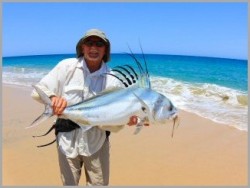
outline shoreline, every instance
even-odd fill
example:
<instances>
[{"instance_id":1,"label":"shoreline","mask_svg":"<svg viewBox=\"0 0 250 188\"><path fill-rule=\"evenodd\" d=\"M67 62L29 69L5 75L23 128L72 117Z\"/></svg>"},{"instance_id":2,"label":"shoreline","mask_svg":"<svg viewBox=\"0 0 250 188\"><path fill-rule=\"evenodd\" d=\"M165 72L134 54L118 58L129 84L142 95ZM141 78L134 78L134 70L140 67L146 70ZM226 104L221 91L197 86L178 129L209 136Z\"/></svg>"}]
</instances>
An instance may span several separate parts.
<instances>
[{"instance_id":1,"label":"shoreline","mask_svg":"<svg viewBox=\"0 0 250 188\"><path fill-rule=\"evenodd\" d=\"M239 130L233 127L226 125L217 123L213 121L185 111L180 111L180 125L175 131L173 139L171 138L172 124L155 126L144 127L138 135L133 135L134 127L126 127L118 133L112 133L110 139L111 146L110 155L111 170L110 179L110 185L157 185L161 186L180 185L198 186L205 185L239 185L244 186L248 184L248 155L247 151L248 141L248 132ZM3 126L2 130L3 136L2 142L3 146L3 178L2 176L3 185L20 185L24 186L37 185L61 185L56 149L55 143L51 146L41 149L36 148L36 145L47 143L55 138L53 132L48 136L36 139L31 136L43 133L51 126L52 118L34 129L25 129L36 117L42 113L44 106L30 98L31 88L2 84L3 118ZM84 172L79 185L85 185Z\"/></svg>"}]
</instances>

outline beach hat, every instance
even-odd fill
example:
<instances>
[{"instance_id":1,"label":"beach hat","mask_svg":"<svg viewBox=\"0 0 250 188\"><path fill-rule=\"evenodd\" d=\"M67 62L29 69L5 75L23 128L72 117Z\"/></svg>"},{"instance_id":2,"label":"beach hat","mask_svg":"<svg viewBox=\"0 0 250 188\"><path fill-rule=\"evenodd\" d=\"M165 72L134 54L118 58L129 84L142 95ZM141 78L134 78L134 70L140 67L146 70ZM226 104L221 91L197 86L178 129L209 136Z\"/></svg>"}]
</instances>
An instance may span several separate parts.
<instances>
[{"instance_id":1,"label":"beach hat","mask_svg":"<svg viewBox=\"0 0 250 188\"><path fill-rule=\"evenodd\" d=\"M105 42L106 46L106 54L104 55L103 60L104 62L108 62L110 59L110 43L104 32L98 29L91 29L89 30L85 33L85 34L78 42L76 46L76 50L77 56L78 58L83 56L82 49L82 45L84 41L88 38L92 36L95 36L100 38Z\"/></svg>"}]
</instances>

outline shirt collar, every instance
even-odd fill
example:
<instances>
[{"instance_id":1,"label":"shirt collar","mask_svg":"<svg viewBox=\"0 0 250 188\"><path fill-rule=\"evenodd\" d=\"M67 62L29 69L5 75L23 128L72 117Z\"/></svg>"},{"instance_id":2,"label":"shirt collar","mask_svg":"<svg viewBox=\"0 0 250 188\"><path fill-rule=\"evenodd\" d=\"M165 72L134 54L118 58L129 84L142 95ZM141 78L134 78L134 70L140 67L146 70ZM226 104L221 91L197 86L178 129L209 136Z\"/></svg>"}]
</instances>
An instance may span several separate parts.
<instances>
[{"instance_id":1,"label":"shirt collar","mask_svg":"<svg viewBox=\"0 0 250 188\"><path fill-rule=\"evenodd\" d=\"M98 70L92 73L91 74L88 68L84 59L85 58L80 58L76 67L78 68L82 68L84 70L88 73L88 75L94 76L98 76L102 75L102 74L107 72L108 71L108 67L107 67L106 63L102 62L101 68Z\"/></svg>"}]
</instances>

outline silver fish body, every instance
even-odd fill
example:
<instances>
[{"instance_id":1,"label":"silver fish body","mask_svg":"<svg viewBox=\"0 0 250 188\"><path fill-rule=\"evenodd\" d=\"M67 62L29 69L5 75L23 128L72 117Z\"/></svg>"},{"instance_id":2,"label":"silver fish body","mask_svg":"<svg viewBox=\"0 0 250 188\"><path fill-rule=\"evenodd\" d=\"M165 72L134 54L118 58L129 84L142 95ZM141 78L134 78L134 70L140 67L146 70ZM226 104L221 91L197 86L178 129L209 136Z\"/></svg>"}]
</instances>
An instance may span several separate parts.
<instances>
[{"instance_id":1,"label":"silver fish body","mask_svg":"<svg viewBox=\"0 0 250 188\"><path fill-rule=\"evenodd\" d=\"M128 123L130 117L135 115L141 119L148 119L150 124L157 123L163 123L167 120L175 118L177 114L177 109L173 105L170 100L163 95L157 92L147 88L131 87L133 88L122 89L106 93L100 95L78 104L65 109L61 117L63 118L70 119L74 121L84 125L101 126L112 126L123 125Z\"/></svg>"}]
</instances>

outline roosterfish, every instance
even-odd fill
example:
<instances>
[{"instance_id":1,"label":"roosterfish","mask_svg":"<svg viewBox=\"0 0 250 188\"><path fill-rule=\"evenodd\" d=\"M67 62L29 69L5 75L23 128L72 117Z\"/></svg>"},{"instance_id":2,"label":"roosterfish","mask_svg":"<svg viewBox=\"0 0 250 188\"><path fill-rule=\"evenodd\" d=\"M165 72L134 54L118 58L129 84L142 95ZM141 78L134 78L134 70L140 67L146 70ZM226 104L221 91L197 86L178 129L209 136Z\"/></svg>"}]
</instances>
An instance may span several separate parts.
<instances>
[{"instance_id":1,"label":"roosterfish","mask_svg":"<svg viewBox=\"0 0 250 188\"><path fill-rule=\"evenodd\" d=\"M178 110L168 98L164 95L159 93L151 88L151 84L146 61L143 53L144 65L144 69L141 64L132 52L130 55L134 60L139 70L139 73L130 65L117 66L113 68L111 72L105 74L113 76L122 82L125 87L108 90L101 92L94 96L74 105L66 107L62 114L61 113L60 118L67 119L79 124L81 126L115 126L126 125L129 121L130 117L135 116L139 119L138 120L134 134L138 134L142 127L147 124L149 125L154 124L164 124L168 121L173 121L172 138L177 123L179 126ZM28 128L34 127L54 115L50 98L37 86L33 85L45 105L45 110L41 116L40 116L27 127Z\"/></svg>"}]
</instances>

